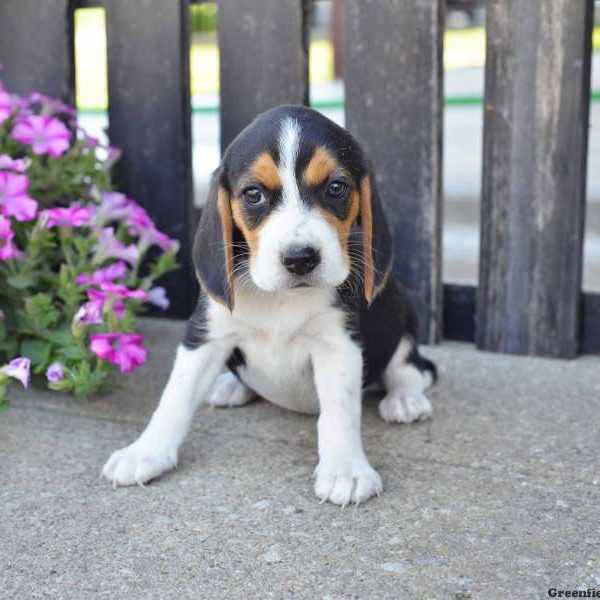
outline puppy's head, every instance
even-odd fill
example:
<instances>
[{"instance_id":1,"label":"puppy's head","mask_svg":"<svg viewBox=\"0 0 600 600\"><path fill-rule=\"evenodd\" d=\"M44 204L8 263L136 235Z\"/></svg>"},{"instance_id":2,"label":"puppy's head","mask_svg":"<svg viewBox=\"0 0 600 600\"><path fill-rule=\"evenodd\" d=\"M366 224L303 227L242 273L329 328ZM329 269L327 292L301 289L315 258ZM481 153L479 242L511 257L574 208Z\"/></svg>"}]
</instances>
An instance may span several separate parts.
<instances>
[{"instance_id":1,"label":"puppy's head","mask_svg":"<svg viewBox=\"0 0 600 600\"><path fill-rule=\"evenodd\" d=\"M246 286L250 284L266 292L312 287L334 288L342 284L353 274L360 278L366 300L370 303L386 281L392 258L391 239L372 175L360 147L347 132L322 115L308 108L296 106L283 106L260 114L228 147L220 166L213 175L206 207L203 212L195 243L194 259L199 279L210 296L232 308L234 301L234 281Z\"/></svg>"}]
</instances>

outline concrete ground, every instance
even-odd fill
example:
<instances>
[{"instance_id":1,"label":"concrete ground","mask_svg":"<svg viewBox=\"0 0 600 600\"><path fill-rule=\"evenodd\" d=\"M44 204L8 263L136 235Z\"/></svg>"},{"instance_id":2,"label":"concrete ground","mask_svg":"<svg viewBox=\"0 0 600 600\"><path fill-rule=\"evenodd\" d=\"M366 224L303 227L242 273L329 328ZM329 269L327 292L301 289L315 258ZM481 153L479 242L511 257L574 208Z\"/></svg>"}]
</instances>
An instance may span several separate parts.
<instances>
[{"instance_id":1,"label":"concrete ground","mask_svg":"<svg viewBox=\"0 0 600 600\"><path fill-rule=\"evenodd\" d=\"M259 402L231 410L202 408L180 455L179 469L144 488L112 488L97 476L109 452L132 441L146 423L166 379L183 323L149 319L143 326L152 353L148 365L123 380L123 387L108 396L87 402L38 391L15 395L9 408L0 417L0 599L66 598L70 599L265 598L377 599L382 598L546 598L548 588L600 587L600 435L600 358L588 356L569 362L478 353L470 345L447 343L425 351L440 364L441 382L430 394L436 410L432 422L396 427L379 421L373 400L365 406L364 437L368 456L384 478L383 497L345 510L315 501L310 477L316 461L315 420Z\"/></svg>"}]
</instances>

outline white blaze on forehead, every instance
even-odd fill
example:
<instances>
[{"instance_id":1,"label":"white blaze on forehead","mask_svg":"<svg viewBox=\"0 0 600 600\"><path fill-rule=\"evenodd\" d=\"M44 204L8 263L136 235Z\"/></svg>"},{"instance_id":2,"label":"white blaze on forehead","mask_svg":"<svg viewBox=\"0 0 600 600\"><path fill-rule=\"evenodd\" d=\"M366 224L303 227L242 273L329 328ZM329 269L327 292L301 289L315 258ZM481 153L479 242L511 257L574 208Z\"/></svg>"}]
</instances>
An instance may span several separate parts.
<instances>
[{"instance_id":1,"label":"white blaze on forehead","mask_svg":"<svg viewBox=\"0 0 600 600\"><path fill-rule=\"evenodd\" d=\"M298 123L293 119L289 118L284 120L281 127L278 141L279 151L279 172L282 183L283 191L283 201L284 205L288 205L292 204L299 205L300 197L295 171L296 163L299 149L300 137L300 131Z\"/></svg>"},{"instance_id":2,"label":"white blaze on forehead","mask_svg":"<svg viewBox=\"0 0 600 600\"><path fill-rule=\"evenodd\" d=\"M296 167L301 139L301 130L298 122L292 118L287 118L281 122L278 138L279 159L278 170L282 185L282 201L268 216L258 234L258 249L250 262L250 271L253 282L262 290L271 292L280 289L285 289L290 286L291 276L282 263L282 255L290 246L311 247L317 250L321 256L321 262L311 275L314 285L330 288L340 284L348 276L348 268L343 260L342 251L335 227L329 223L320 211L312 209L302 201L296 174Z\"/></svg>"}]
</instances>

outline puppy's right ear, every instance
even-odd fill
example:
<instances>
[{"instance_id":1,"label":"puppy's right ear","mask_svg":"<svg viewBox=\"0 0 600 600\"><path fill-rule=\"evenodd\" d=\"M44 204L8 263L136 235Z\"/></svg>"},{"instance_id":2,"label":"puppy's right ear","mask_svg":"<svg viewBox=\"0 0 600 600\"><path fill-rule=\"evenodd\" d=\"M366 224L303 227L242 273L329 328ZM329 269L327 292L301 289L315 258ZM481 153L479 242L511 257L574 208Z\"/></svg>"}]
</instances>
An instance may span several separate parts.
<instances>
[{"instance_id":1,"label":"puppy's right ear","mask_svg":"<svg viewBox=\"0 0 600 600\"><path fill-rule=\"evenodd\" d=\"M377 190L372 168L369 166L367 172L360 181L360 207L359 220L363 235L364 279L364 295L369 305L377 295L384 287L392 267L393 257L393 248L392 241L384 210Z\"/></svg>"},{"instance_id":2,"label":"puppy's right ear","mask_svg":"<svg viewBox=\"0 0 600 600\"><path fill-rule=\"evenodd\" d=\"M223 168L219 167L212 175L207 201L203 209L195 239L193 255L196 272L202 286L209 296L232 310L234 302L233 281L233 222L228 185Z\"/></svg>"}]
</instances>

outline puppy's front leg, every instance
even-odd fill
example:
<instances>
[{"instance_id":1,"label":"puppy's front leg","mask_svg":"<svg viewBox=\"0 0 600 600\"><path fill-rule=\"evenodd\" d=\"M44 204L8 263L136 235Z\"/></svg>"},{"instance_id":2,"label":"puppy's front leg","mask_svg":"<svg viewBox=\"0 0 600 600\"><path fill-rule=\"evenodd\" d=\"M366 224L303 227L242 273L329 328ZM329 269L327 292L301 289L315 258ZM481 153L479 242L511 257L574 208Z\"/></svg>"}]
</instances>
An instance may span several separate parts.
<instances>
[{"instance_id":1,"label":"puppy's front leg","mask_svg":"<svg viewBox=\"0 0 600 600\"><path fill-rule=\"evenodd\" d=\"M113 453L102 469L102 475L116 486L121 485L143 484L175 466L177 462L178 449L188 430L196 408L206 395L223 366L231 348L222 342L208 342L190 350L182 345L178 349L174 366L158 406L145 430L134 443Z\"/></svg>"},{"instance_id":2,"label":"puppy's front leg","mask_svg":"<svg viewBox=\"0 0 600 600\"><path fill-rule=\"evenodd\" d=\"M368 462L362 446L361 429L362 365L362 354L358 345L347 336L340 337L324 342L318 346L312 354L313 367L320 408L320 415L318 421L318 440L319 462L315 472L315 493L319 498L344 506L350 502L358 503L380 493L382 489L381 478Z\"/></svg>"}]
</instances>

